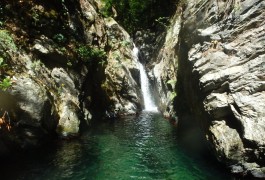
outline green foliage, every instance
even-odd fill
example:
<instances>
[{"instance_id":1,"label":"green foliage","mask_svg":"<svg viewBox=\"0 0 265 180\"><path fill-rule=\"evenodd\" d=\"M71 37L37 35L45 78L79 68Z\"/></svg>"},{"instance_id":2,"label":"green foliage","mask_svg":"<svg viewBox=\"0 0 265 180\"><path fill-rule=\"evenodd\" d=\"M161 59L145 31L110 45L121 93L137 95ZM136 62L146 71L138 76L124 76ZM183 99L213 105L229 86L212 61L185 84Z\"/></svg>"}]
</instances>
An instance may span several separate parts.
<instances>
[{"instance_id":1,"label":"green foliage","mask_svg":"<svg viewBox=\"0 0 265 180\"><path fill-rule=\"evenodd\" d=\"M0 83L0 89L3 89L1 90L6 91L10 86L11 88L12 83L10 78L7 77L3 79Z\"/></svg>"},{"instance_id":2,"label":"green foliage","mask_svg":"<svg viewBox=\"0 0 265 180\"><path fill-rule=\"evenodd\" d=\"M234 6L233 4L234 7L233 7L236 12L240 10L241 8L241 6L240 2L234 2Z\"/></svg>"},{"instance_id":3,"label":"green foliage","mask_svg":"<svg viewBox=\"0 0 265 180\"><path fill-rule=\"evenodd\" d=\"M67 49L64 47L58 47L58 50L60 54L66 54L67 53Z\"/></svg>"},{"instance_id":4,"label":"green foliage","mask_svg":"<svg viewBox=\"0 0 265 180\"><path fill-rule=\"evenodd\" d=\"M38 23L40 19L40 15L38 11L34 9L32 10L31 11L31 16L33 20L32 22L33 22L35 26L37 26L37 22Z\"/></svg>"},{"instance_id":5,"label":"green foliage","mask_svg":"<svg viewBox=\"0 0 265 180\"><path fill-rule=\"evenodd\" d=\"M4 25L4 22L2 21L0 21L0 27L1 29Z\"/></svg>"},{"instance_id":6,"label":"green foliage","mask_svg":"<svg viewBox=\"0 0 265 180\"><path fill-rule=\"evenodd\" d=\"M121 56L119 52L117 51L116 50L113 54L113 58L118 61L120 62L121 60ZM120 65L120 64L119 63L119 65Z\"/></svg>"},{"instance_id":7,"label":"green foliage","mask_svg":"<svg viewBox=\"0 0 265 180\"><path fill-rule=\"evenodd\" d=\"M69 59L67 62L67 66L70 67L74 66L73 65L73 64Z\"/></svg>"},{"instance_id":8,"label":"green foliage","mask_svg":"<svg viewBox=\"0 0 265 180\"><path fill-rule=\"evenodd\" d=\"M0 43L4 48L13 50L14 52L15 50L16 52L17 48L14 42L12 37L10 35L8 31L4 30L0 30Z\"/></svg>"},{"instance_id":9,"label":"green foliage","mask_svg":"<svg viewBox=\"0 0 265 180\"><path fill-rule=\"evenodd\" d=\"M103 62L106 58L106 54L104 50L97 48L92 48L86 45L82 45L84 46L80 46L77 50L78 57L84 61L85 62L91 62L93 60L103 60Z\"/></svg>"},{"instance_id":10,"label":"green foliage","mask_svg":"<svg viewBox=\"0 0 265 180\"><path fill-rule=\"evenodd\" d=\"M106 58L106 52L104 50L97 48L92 48L91 54L92 58L98 59L102 60Z\"/></svg>"},{"instance_id":11,"label":"green foliage","mask_svg":"<svg viewBox=\"0 0 265 180\"><path fill-rule=\"evenodd\" d=\"M65 36L59 33L59 34L54 35L53 37L54 41L60 44L67 42L66 41L66 40Z\"/></svg>"},{"instance_id":12,"label":"green foliage","mask_svg":"<svg viewBox=\"0 0 265 180\"><path fill-rule=\"evenodd\" d=\"M0 74L3 74L5 72L7 65L4 61L4 60L1 56L0 58Z\"/></svg>"},{"instance_id":13,"label":"green foliage","mask_svg":"<svg viewBox=\"0 0 265 180\"><path fill-rule=\"evenodd\" d=\"M45 17L51 19L57 19L58 17L58 13L54 10L52 8L52 10L44 12Z\"/></svg>"},{"instance_id":14,"label":"green foliage","mask_svg":"<svg viewBox=\"0 0 265 180\"><path fill-rule=\"evenodd\" d=\"M172 92L170 95L170 97L169 97L172 102L177 95L177 93L176 92Z\"/></svg>"},{"instance_id":15,"label":"green foliage","mask_svg":"<svg viewBox=\"0 0 265 180\"><path fill-rule=\"evenodd\" d=\"M167 17L160 17L154 20L156 21L156 22L163 27L168 27L169 22L169 18Z\"/></svg>"},{"instance_id":16,"label":"green foliage","mask_svg":"<svg viewBox=\"0 0 265 180\"><path fill-rule=\"evenodd\" d=\"M107 0L103 0L105 1L105 5L100 11L100 12L104 17L108 17L112 16L112 1Z\"/></svg>"},{"instance_id":17,"label":"green foliage","mask_svg":"<svg viewBox=\"0 0 265 180\"><path fill-rule=\"evenodd\" d=\"M126 47L131 45L131 42L126 40L122 41L121 42L122 47Z\"/></svg>"},{"instance_id":18,"label":"green foliage","mask_svg":"<svg viewBox=\"0 0 265 180\"><path fill-rule=\"evenodd\" d=\"M77 50L78 57L86 61L88 61L89 57L90 59L91 53L91 49L89 47L85 46L80 46Z\"/></svg>"},{"instance_id":19,"label":"green foliage","mask_svg":"<svg viewBox=\"0 0 265 180\"><path fill-rule=\"evenodd\" d=\"M144 0L146 1L140 0L104 0L105 4L105 6L102 12L103 15L107 16L111 16L113 12L112 8L115 8L117 12L117 18L116 18L126 29L131 34L140 29L152 28L156 25L155 20L159 18L160 17L166 17L170 16L173 11L175 10L176 6L176 0Z\"/></svg>"},{"instance_id":20,"label":"green foliage","mask_svg":"<svg viewBox=\"0 0 265 180\"><path fill-rule=\"evenodd\" d=\"M4 60L1 56L0 58L0 68L3 68L7 66L8 65L4 63Z\"/></svg>"},{"instance_id":21,"label":"green foliage","mask_svg":"<svg viewBox=\"0 0 265 180\"><path fill-rule=\"evenodd\" d=\"M31 66L32 70L36 72L40 70L42 66L43 63L39 60L35 60L37 61L32 62Z\"/></svg>"},{"instance_id":22,"label":"green foliage","mask_svg":"<svg viewBox=\"0 0 265 180\"><path fill-rule=\"evenodd\" d=\"M176 80L170 79L172 80L168 80L167 83L168 84L170 84L172 88L173 89L174 89L176 82Z\"/></svg>"},{"instance_id":23,"label":"green foliage","mask_svg":"<svg viewBox=\"0 0 265 180\"><path fill-rule=\"evenodd\" d=\"M60 84L58 88L57 86L57 94L60 95L62 93L65 86L65 84Z\"/></svg>"},{"instance_id":24,"label":"green foliage","mask_svg":"<svg viewBox=\"0 0 265 180\"><path fill-rule=\"evenodd\" d=\"M177 81L172 79L171 79L167 81L167 83L168 85L169 83L174 91L175 87ZM175 91L171 92L171 93L169 97L169 98L172 102L177 95L176 91Z\"/></svg>"}]
</instances>

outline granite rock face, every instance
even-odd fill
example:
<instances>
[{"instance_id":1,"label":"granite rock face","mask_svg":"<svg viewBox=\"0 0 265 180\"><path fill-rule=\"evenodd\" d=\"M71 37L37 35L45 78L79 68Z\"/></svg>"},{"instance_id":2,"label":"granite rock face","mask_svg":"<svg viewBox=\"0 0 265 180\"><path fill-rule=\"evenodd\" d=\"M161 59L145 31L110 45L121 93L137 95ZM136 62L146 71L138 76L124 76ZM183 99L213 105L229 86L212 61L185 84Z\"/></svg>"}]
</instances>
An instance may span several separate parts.
<instances>
[{"instance_id":1,"label":"granite rock face","mask_svg":"<svg viewBox=\"0 0 265 180\"><path fill-rule=\"evenodd\" d=\"M108 63L105 70L106 79L102 87L105 91L111 103L109 109L111 113L125 115L134 114L141 109L141 103L140 80L140 73L138 68L138 64L137 60L133 57L133 53L132 51L133 47L133 43L128 33L115 21L111 18L105 19L107 29L107 33L109 38L108 41L111 48L108 55Z\"/></svg>"},{"instance_id":2,"label":"granite rock face","mask_svg":"<svg viewBox=\"0 0 265 180\"><path fill-rule=\"evenodd\" d=\"M179 82L184 92L185 100L191 109L199 118L209 143L217 158L231 167L232 172L236 173L249 174L258 177L265 177L265 173L264 169L265 165L265 102L265 57L265 2L261 0L252 0L206 1L196 0L186 6L182 13L182 26L180 34L179 55Z\"/></svg>"},{"instance_id":3,"label":"granite rock face","mask_svg":"<svg viewBox=\"0 0 265 180\"><path fill-rule=\"evenodd\" d=\"M5 152L15 147L25 149L43 144L46 140L55 135L66 137L76 136L80 133L80 129L89 124L92 118L101 118L105 116L114 117L120 115L136 113L141 107L141 97L139 89L139 72L137 64L132 54L133 44L128 33L111 18L105 19L100 13L101 1L75 0L65 2L27 1L15 2L3 1L0 5L4 12L3 17L5 24L1 25L0 34L0 82L1 86L0 93L0 116L5 115L3 124L0 123L0 148ZM20 9L19 13L16 9Z\"/></svg>"},{"instance_id":4,"label":"granite rock face","mask_svg":"<svg viewBox=\"0 0 265 180\"><path fill-rule=\"evenodd\" d=\"M158 42L157 45L161 44L160 47L160 52L156 53L154 59L153 58L154 64L152 70L152 76L154 80L154 84L157 96L159 100L159 108L166 118L167 117L172 118L176 120L176 116L173 103L177 95L176 88L177 79L178 61L178 55L176 50L179 38L179 35L181 27L181 17L179 13L177 13L170 19L170 26L165 33L157 38Z\"/></svg>"}]
</instances>

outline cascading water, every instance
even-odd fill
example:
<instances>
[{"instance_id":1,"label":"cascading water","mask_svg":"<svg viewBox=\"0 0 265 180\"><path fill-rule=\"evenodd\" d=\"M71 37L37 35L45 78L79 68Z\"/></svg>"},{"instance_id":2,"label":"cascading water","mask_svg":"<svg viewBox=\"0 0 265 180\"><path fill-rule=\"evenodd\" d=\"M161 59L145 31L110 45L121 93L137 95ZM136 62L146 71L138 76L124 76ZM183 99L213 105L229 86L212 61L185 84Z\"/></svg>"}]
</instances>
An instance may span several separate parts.
<instances>
[{"instance_id":1,"label":"cascading water","mask_svg":"<svg viewBox=\"0 0 265 180\"><path fill-rule=\"evenodd\" d=\"M148 77L145 69L143 65L139 60L138 53L139 55L139 50L134 44L133 53L134 57L138 63L139 68L140 72L140 74L141 88L144 101L145 111L157 111L157 108L152 98L150 91L150 86Z\"/></svg>"}]
</instances>

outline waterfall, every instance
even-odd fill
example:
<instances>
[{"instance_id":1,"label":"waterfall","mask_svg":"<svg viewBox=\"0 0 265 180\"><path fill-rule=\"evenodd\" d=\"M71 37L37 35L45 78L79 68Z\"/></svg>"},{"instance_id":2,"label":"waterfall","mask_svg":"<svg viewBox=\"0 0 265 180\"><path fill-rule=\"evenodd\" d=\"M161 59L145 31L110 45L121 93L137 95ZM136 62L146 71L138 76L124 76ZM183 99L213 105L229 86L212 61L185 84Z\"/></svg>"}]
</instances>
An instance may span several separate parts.
<instances>
[{"instance_id":1,"label":"waterfall","mask_svg":"<svg viewBox=\"0 0 265 180\"><path fill-rule=\"evenodd\" d=\"M153 100L151 95L152 95L150 91L150 85L148 77L144 66L143 65L139 60L138 53L139 55L139 50L134 44L133 53L135 59L138 63L139 68L140 72L141 89L143 97L145 109L143 110L148 111L157 111L157 108Z\"/></svg>"}]
</instances>

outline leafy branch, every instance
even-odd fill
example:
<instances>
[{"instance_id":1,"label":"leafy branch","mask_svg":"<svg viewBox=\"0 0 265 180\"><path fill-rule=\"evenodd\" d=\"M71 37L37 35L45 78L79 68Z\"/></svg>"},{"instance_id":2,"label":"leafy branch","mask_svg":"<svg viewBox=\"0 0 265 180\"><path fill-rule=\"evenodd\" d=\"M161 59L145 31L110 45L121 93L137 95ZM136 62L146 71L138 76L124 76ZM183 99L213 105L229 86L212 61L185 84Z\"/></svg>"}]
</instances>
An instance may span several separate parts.
<instances>
[{"instance_id":1,"label":"leafy branch","mask_svg":"<svg viewBox=\"0 0 265 180\"><path fill-rule=\"evenodd\" d=\"M0 83L0 90L1 88L4 92L5 91L12 86L12 82L10 78L8 77L4 78Z\"/></svg>"}]
</instances>

